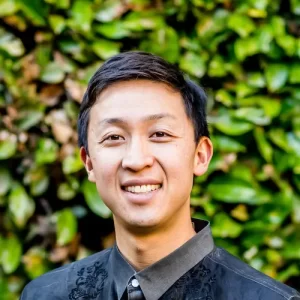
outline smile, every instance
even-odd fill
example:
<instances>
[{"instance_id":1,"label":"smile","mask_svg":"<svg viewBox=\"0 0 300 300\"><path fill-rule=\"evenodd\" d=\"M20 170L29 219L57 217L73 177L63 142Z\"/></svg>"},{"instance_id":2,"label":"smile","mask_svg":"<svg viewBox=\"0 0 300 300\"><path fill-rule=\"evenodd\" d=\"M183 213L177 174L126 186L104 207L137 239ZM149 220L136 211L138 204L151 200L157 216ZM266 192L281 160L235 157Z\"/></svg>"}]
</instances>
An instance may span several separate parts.
<instances>
[{"instance_id":1,"label":"smile","mask_svg":"<svg viewBox=\"0 0 300 300\"><path fill-rule=\"evenodd\" d=\"M131 186L127 186L123 187L124 190L128 192L135 193L146 193L157 190L157 189L161 188L161 185L159 184L155 184L157 185L143 185Z\"/></svg>"}]
</instances>

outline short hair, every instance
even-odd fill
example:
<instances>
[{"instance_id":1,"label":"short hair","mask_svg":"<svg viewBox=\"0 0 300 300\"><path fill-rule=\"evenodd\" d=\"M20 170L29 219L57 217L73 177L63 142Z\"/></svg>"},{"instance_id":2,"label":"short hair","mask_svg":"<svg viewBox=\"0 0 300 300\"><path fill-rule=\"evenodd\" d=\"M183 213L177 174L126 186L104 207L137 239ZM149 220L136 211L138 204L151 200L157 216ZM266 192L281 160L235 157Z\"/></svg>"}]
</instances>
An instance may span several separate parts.
<instances>
[{"instance_id":1,"label":"short hair","mask_svg":"<svg viewBox=\"0 0 300 300\"><path fill-rule=\"evenodd\" d=\"M78 130L78 143L79 147L84 147L88 153L87 137L89 121L89 113L92 107L103 90L107 88L114 83L118 82L143 79L166 84L176 91L180 92L188 118L193 122L195 141L197 143L203 135L209 137L209 132L206 117L206 102L207 98L203 89L199 86L189 79L185 79L184 74L174 65L166 61L160 57L150 53L138 51L131 51L118 54L105 61L99 69L95 73L90 80L81 104L77 126Z\"/></svg>"}]
</instances>

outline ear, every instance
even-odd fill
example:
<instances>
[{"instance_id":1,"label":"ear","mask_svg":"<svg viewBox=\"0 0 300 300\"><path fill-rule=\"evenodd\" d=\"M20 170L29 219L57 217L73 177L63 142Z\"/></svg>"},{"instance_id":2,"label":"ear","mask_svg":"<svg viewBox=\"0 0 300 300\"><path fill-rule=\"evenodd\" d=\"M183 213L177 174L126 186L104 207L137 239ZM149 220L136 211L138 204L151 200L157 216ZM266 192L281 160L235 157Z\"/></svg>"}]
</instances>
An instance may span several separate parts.
<instances>
[{"instance_id":1,"label":"ear","mask_svg":"<svg viewBox=\"0 0 300 300\"><path fill-rule=\"evenodd\" d=\"M89 156L85 148L83 147L81 147L80 150L80 155L82 162L83 162L88 175L88 180L92 182L95 182L95 176L93 167L91 158Z\"/></svg>"},{"instance_id":2,"label":"ear","mask_svg":"<svg viewBox=\"0 0 300 300\"><path fill-rule=\"evenodd\" d=\"M213 154L213 146L211 140L207 137L201 137L201 138L196 148L194 162L194 175L199 176L203 175L207 170L211 159Z\"/></svg>"}]
</instances>

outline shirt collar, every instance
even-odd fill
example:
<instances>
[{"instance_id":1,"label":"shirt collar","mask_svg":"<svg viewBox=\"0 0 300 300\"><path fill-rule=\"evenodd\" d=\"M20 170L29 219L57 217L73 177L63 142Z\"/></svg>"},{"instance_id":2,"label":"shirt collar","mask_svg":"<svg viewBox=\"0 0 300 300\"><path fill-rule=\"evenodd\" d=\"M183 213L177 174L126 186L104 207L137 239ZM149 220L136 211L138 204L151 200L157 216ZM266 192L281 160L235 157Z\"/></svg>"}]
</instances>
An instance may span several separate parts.
<instances>
[{"instance_id":1,"label":"shirt collar","mask_svg":"<svg viewBox=\"0 0 300 300\"><path fill-rule=\"evenodd\" d=\"M162 259L137 273L122 255L116 245L113 249L111 258L112 270L117 286L118 299L121 298L127 286L129 279L134 275L138 280L145 297L147 299L157 300L182 276L198 263L213 250L214 245L209 222L201 220L193 219L195 230L197 234L183 245Z\"/></svg>"}]
</instances>

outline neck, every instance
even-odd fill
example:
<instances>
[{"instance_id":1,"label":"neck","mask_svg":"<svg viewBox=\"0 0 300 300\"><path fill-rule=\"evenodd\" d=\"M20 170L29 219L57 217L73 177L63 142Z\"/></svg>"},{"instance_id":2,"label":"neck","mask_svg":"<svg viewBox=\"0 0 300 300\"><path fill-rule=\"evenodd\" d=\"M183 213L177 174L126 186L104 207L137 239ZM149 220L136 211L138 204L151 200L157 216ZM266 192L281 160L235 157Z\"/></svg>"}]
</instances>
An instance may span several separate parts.
<instances>
[{"instance_id":1,"label":"neck","mask_svg":"<svg viewBox=\"0 0 300 300\"><path fill-rule=\"evenodd\" d=\"M140 229L138 233L122 226L121 227L115 218L116 241L119 249L123 255L134 268L137 271L141 270L149 266L170 254L186 242L195 235L195 232L190 217L189 216L182 221L171 222L160 228L156 228L152 230L147 229L147 230Z\"/></svg>"}]
</instances>

